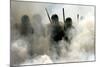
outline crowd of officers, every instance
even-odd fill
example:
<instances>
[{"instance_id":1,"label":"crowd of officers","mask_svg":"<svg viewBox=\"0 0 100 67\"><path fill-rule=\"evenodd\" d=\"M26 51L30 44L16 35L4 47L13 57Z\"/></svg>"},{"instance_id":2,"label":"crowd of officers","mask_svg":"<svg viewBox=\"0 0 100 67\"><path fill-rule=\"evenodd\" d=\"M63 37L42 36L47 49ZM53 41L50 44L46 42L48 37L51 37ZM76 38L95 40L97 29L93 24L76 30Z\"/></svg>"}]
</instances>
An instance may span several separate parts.
<instances>
[{"instance_id":1,"label":"crowd of officers","mask_svg":"<svg viewBox=\"0 0 100 67\"><path fill-rule=\"evenodd\" d=\"M69 34L68 36L70 30L72 30L70 29L75 27L72 26L72 22L73 22L71 17L69 17L65 18L64 13L64 8L63 11L64 24L63 25L60 23L59 18L57 14L54 14L50 17L47 11L47 10L46 8L47 15L50 21L50 25L49 23L50 27L48 30L50 30L50 42L52 43L51 47L53 45L55 48L58 55L59 56L60 56L59 47L58 46L58 42L62 40L62 39L69 43L70 43L72 38L69 38ZM27 15L23 15L25 16L22 16L21 21L21 27L20 31L21 35L22 35L26 36L30 34L34 34L34 30L30 23L30 20L28 16ZM56 44L53 44L54 43Z\"/></svg>"}]
</instances>

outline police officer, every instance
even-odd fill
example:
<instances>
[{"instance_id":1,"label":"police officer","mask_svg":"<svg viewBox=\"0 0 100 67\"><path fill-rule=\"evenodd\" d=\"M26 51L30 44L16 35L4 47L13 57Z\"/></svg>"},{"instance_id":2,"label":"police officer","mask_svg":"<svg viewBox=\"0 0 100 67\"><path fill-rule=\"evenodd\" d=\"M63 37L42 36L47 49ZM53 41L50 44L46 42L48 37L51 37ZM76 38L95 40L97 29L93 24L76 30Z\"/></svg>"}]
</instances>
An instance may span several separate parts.
<instances>
[{"instance_id":1,"label":"police officer","mask_svg":"<svg viewBox=\"0 0 100 67\"><path fill-rule=\"evenodd\" d=\"M33 34L33 29L30 23L30 20L28 16L27 15L23 15L25 16L22 16L21 21L21 35L25 35L24 36L26 35Z\"/></svg>"},{"instance_id":2,"label":"police officer","mask_svg":"<svg viewBox=\"0 0 100 67\"><path fill-rule=\"evenodd\" d=\"M60 50L59 41L61 41L64 36L64 31L60 24L58 15L57 14L53 14L51 17L52 24L51 25L51 39L50 39L52 44L51 44L55 49L57 53L58 56L60 56Z\"/></svg>"},{"instance_id":3,"label":"police officer","mask_svg":"<svg viewBox=\"0 0 100 67\"><path fill-rule=\"evenodd\" d=\"M73 35L73 32L71 32L75 29L74 28L72 25L72 19L73 18L70 17L66 18L66 19L64 23L64 28L65 34L64 39L69 43L70 43Z\"/></svg>"},{"instance_id":4,"label":"police officer","mask_svg":"<svg viewBox=\"0 0 100 67\"><path fill-rule=\"evenodd\" d=\"M32 34L33 36L34 31L33 27L31 25L29 17L27 15L23 15L21 19L20 32L23 39L24 37L24 41L25 40L29 43L28 48L28 52L31 58L33 55L32 48L33 50L32 46L33 40Z\"/></svg>"},{"instance_id":5,"label":"police officer","mask_svg":"<svg viewBox=\"0 0 100 67\"><path fill-rule=\"evenodd\" d=\"M64 32L60 24L59 19L57 15L58 14L53 14L55 15L52 15L51 19L53 24L52 25L51 37L53 40L53 41L57 42L61 40L62 40L63 36L64 36Z\"/></svg>"}]
</instances>

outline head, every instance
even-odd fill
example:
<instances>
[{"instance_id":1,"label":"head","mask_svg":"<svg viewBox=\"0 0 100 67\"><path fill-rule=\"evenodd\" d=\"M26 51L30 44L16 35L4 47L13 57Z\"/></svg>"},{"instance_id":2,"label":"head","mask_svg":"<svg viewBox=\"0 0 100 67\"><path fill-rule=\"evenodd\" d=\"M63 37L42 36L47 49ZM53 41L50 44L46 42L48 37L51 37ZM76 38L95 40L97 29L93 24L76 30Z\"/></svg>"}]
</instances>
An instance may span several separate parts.
<instances>
[{"instance_id":1,"label":"head","mask_svg":"<svg viewBox=\"0 0 100 67\"><path fill-rule=\"evenodd\" d=\"M21 16L23 17L21 18L22 24L27 25L29 22L29 17L27 15L23 15L25 16Z\"/></svg>"},{"instance_id":2,"label":"head","mask_svg":"<svg viewBox=\"0 0 100 67\"><path fill-rule=\"evenodd\" d=\"M29 17L27 15L23 15L25 16L22 16L21 21L21 33L22 35L26 35L28 32L27 33L29 26Z\"/></svg>"},{"instance_id":3,"label":"head","mask_svg":"<svg viewBox=\"0 0 100 67\"><path fill-rule=\"evenodd\" d=\"M67 17L69 18L66 18L65 23L66 26L68 27L72 26L72 21L71 17Z\"/></svg>"},{"instance_id":4,"label":"head","mask_svg":"<svg viewBox=\"0 0 100 67\"><path fill-rule=\"evenodd\" d=\"M57 14L53 14L51 18L52 22L52 23L57 24L59 23L59 19Z\"/></svg>"}]
</instances>

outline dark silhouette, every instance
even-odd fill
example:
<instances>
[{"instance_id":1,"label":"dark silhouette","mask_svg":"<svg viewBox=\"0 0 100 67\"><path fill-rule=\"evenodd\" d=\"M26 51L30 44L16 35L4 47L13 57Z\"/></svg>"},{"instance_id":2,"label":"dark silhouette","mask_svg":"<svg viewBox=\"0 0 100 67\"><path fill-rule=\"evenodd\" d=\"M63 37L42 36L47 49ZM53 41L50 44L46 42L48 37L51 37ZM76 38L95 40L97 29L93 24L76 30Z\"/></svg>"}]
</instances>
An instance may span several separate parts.
<instances>
[{"instance_id":1,"label":"dark silhouette","mask_svg":"<svg viewBox=\"0 0 100 67\"><path fill-rule=\"evenodd\" d=\"M21 36L23 36L27 38L30 44L28 46L28 52L30 56L33 56L32 49L32 43L33 39L32 41L32 36L34 32L33 27L31 25L29 17L27 15L23 15L25 16L22 16L21 21L21 27L20 31L21 29L20 33L21 31Z\"/></svg>"},{"instance_id":2,"label":"dark silhouette","mask_svg":"<svg viewBox=\"0 0 100 67\"><path fill-rule=\"evenodd\" d=\"M71 29L72 28L73 28L72 24L72 20L71 17L70 17L66 18L66 19L64 23L64 28L65 34L64 39L68 42L70 43L70 39L68 37L70 36L68 34Z\"/></svg>"},{"instance_id":3,"label":"dark silhouette","mask_svg":"<svg viewBox=\"0 0 100 67\"><path fill-rule=\"evenodd\" d=\"M61 41L64 36L64 31L59 22L59 19L57 14L55 14L51 16L51 22L52 20L51 28L52 26L51 35L51 42L53 43L52 47L53 45L56 51L58 56L60 56L60 47L58 43L60 41Z\"/></svg>"},{"instance_id":4,"label":"dark silhouette","mask_svg":"<svg viewBox=\"0 0 100 67\"><path fill-rule=\"evenodd\" d=\"M21 21L21 35L25 35L24 36L26 35L33 34L33 29L31 25L29 17L27 15L23 15L25 16L22 16Z\"/></svg>"},{"instance_id":5,"label":"dark silhouette","mask_svg":"<svg viewBox=\"0 0 100 67\"><path fill-rule=\"evenodd\" d=\"M51 19L53 23L52 26L51 37L55 42L59 42L58 41L62 40L63 36L64 36L64 32L60 24L59 23L59 19L57 15L55 14L53 15L52 15Z\"/></svg>"}]
</instances>

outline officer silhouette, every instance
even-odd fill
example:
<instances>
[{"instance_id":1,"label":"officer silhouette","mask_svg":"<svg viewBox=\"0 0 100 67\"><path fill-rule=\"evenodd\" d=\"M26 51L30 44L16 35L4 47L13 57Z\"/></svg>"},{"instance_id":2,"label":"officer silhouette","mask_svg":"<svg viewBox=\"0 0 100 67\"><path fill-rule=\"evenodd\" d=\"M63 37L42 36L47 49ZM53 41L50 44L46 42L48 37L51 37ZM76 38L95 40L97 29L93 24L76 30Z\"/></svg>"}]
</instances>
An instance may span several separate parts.
<instances>
[{"instance_id":1,"label":"officer silhouette","mask_svg":"<svg viewBox=\"0 0 100 67\"><path fill-rule=\"evenodd\" d=\"M25 35L23 36L28 35L33 33L33 29L31 25L29 17L27 15L23 15L25 16L22 16L21 21L21 35Z\"/></svg>"}]
</instances>

